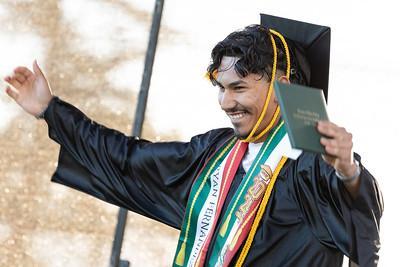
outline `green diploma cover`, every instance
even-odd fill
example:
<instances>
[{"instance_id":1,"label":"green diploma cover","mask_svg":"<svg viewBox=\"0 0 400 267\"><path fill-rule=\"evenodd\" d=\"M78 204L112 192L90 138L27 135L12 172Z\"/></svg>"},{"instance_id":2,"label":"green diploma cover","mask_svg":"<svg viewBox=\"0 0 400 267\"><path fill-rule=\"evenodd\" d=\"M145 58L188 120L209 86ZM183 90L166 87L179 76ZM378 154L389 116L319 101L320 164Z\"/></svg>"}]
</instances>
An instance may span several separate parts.
<instances>
[{"instance_id":1,"label":"green diploma cover","mask_svg":"<svg viewBox=\"0 0 400 267\"><path fill-rule=\"evenodd\" d=\"M291 143L292 147L298 149L321 153L326 153L324 148L320 143L321 134L317 131L316 126L317 121L324 120L328 120L328 115L326 109L326 102L322 90L317 89L295 84L288 84L275 81L274 86L275 93L279 102L282 116L285 122L285 126Z\"/></svg>"}]
</instances>

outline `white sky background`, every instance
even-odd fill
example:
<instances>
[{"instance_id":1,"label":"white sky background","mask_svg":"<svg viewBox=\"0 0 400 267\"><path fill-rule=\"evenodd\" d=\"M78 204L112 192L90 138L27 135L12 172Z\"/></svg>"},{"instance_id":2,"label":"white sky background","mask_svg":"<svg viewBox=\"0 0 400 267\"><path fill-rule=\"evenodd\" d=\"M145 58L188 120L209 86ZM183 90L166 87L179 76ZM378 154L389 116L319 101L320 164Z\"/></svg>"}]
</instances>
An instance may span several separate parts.
<instances>
[{"instance_id":1,"label":"white sky background","mask_svg":"<svg viewBox=\"0 0 400 267\"><path fill-rule=\"evenodd\" d=\"M397 156L400 152L399 136L400 136L398 98L399 53L400 41L397 27L400 23L394 1L334 1L302 0L258 1L208 0L196 1L166 0L162 23L180 34L177 38L167 43L160 42L158 47L149 99L147 116L160 134L174 131L181 135L183 140L188 140L191 136L216 127L229 126L229 122L218 107L216 90L202 77L209 62L212 47L232 31L247 25L259 22L259 12L330 26L332 30L330 83L329 88L329 110L331 119L353 133L356 151L362 155L363 162L378 180L384 193L385 211L381 224L382 244L380 266L392 266L397 259L397 247L400 239L396 206L399 201L398 192ZM118 49L105 37L117 30L124 33L121 38L137 43L137 47L146 48L148 35L143 25L127 19L122 12L110 16L107 10L113 7L98 1L76 1L67 0L59 2L63 8L65 20L82 35L82 49L105 56L113 49ZM4 76L18 64L30 65L34 57L44 61L46 43L34 34L14 32L10 29L0 29L0 44L7 49L0 49L0 76ZM107 76L109 82L122 90L131 90L139 87L143 62L139 60L126 62L111 70ZM0 92L0 132L21 111ZM124 0L134 6L152 12L154 1ZM95 11L87 18L77 15L83 10L82 5ZM7 16L7 10L0 4L0 16ZM104 30L100 32L90 30L100 25Z\"/></svg>"}]
</instances>

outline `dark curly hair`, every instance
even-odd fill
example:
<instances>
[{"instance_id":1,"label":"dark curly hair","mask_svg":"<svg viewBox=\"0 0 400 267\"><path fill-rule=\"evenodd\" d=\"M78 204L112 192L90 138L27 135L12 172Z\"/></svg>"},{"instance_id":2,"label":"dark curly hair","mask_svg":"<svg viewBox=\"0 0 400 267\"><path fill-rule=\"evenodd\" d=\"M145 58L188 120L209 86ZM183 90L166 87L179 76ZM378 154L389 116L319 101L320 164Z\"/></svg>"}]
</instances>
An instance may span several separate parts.
<instances>
[{"instance_id":1,"label":"dark curly hair","mask_svg":"<svg viewBox=\"0 0 400 267\"><path fill-rule=\"evenodd\" d=\"M241 77L245 77L251 73L260 75L260 80L264 77L271 79L273 56L273 49L269 31L268 29L260 25L251 25L246 27L242 30L233 32L227 36L224 40L218 43L213 49L211 54L212 60L207 69L211 82L216 85L216 81L212 74L220 67L221 61L224 56L235 57L239 58L234 66L236 73ZM286 39L288 44L291 57L291 81L295 83L303 84L307 85L309 80L309 68L302 48L290 40ZM277 69L286 72L286 58L284 50L279 38L275 38L277 49ZM300 69L297 58L301 56L302 67Z\"/></svg>"}]
</instances>

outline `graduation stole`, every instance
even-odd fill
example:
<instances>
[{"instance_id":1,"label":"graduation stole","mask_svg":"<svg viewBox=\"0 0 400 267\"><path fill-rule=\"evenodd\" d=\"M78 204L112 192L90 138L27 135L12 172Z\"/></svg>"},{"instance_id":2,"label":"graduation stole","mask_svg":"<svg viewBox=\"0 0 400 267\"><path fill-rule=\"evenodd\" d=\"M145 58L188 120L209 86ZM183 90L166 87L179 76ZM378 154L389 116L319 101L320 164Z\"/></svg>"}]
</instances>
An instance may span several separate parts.
<instances>
[{"instance_id":1,"label":"graduation stole","mask_svg":"<svg viewBox=\"0 0 400 267\"><path fill-rule=\"evenodd\" d=\"M217 235L209 260L209 266L227 266L249 233L258 208L265 193L271 192L277 175L281 167L277 167L282 158L283 152L279 145L286 133L282 120L271 132L258 153L249 170L245 175L221 219L222 225L218 231L215 230L226 197L238 167L246 151L248 143L243 142L234 138L217 150L200 172L193 185L190 193L173 266L204 266L209 244L213 236Z\"/></svg>"}]
</instances>

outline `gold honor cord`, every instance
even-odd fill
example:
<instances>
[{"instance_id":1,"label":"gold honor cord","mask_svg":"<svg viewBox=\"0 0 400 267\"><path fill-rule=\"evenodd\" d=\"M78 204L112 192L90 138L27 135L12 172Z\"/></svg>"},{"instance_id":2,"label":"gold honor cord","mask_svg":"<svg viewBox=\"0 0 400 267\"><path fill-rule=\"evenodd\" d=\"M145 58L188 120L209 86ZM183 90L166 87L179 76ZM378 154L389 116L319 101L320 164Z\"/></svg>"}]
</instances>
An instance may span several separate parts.
<instances>
[{"instance_id":1,"label":"gold honor cord","mask_svg":"<svg viewBox=\"0 0 400 267\"><path fill-rule=\"evenodd\" d=\"M254 126L248 137L242 141L247 142L254 142L258 140L262 137L272 128L276 121L279 115L280 111L280 107L278 105L271 120L265 129L260 133L257 136L253 137L260 125L265 116L273 90L273 82L275 78L276 74L277 66L277 49L275 40L273 35L277 36L281 41L284 47L286 58L286 75L287 79L290 79L290 55L288 46L286 41L284 37L278 32L274 30L270 29L269 31L272 45L273 47L273 64L272 71L271 80L266 101L265 101L263 109L258 120ZM210 76L216 77L217 70L213 70L215 71L212 73L207 72L205 76L210 80L211 80Z\"/></svg>"},{"instance_id":2,"label":"gold honor cord","mask_svg":"<svg viewBox=\"0 0 400 267\"><path fill-rule=\"evenodd\" d=\"M275 170L269 186L268 187L258 210L247 239L238 259L235 265L235 267L240 267L242 266L247 255L254 238L256 232L260 222L263 216L270 197L274 184L280 171L285 163L287 159L286 157L282 157Z\"/></svg>"},{"instance_id":3,"label":"gold honor cord","mask_svg":"<svg viewBox=\"0 0 400 267\"><path fill-rule=\"evenodd\" d=\"M277 107L271 120L265 129L255 137L253 137L265 116L272 93L274 80L276 75L277 65L277 49L275 40L273 35L277 36L281 41L284 47L286 58L286 76L289 81L290 77L290 55L287 43L284 37L277 31L270 29L269 31L272 45L273 47L273 64L272 68L271 81L269 86L268 93L262 112L258 120L247 138L242 142L255 142L266 134L274 125L278 117L280 110L279 104ZM234 267L241 267L243 264L252 243L259 224L264 214L267 205L276 180L279 173L288 158L282 157L271 179L271 181L266 191L250 230L248 237L237 261ZM231 214L228 214L228 217L222 226L219 234L223 236L226 232L227 227L230 220ZM208 78L213 74L208 73Z\"/></svg>"},{"instance_id":4,"label":"gold honor cord","mask_svg":"<svg viewBox=\"0 0 400 267\"><path fill-rule=\"evenodd\" d=\"M280 109L278 105L275 111L273 117L267 127L260 133L256 137L252 137L258 128L265 116L267 108L269 104L273 89L273 82L275 78L276 74L277 66L277 49L275 40L273 35L277 36L281 41L284 47L286 58L286 76L288 80L290 77L290 55L289 51L288 46L284 37L278 32L274 30L269 30L271 35L270 35L274 53L273 52L274 57L273 64L271 79L267 98L264 105L263 110L257 122L249 135L244 141L247 142L254 142L262 137L272 128L276 121L278 117Z\"/></svg>"},{"instance_id":5,"label":"gold honor cord","mask_svg":"<svg viewBox=\"0 0 400 267\"><path fill-rule=\"evenodd\" d=\"M274 186L275 182L280 171L288 158L282 157L271 179L271 182L266 191L262 201L258 210L247 238L244 246L234 267L241 267L249 251L260 222L263 216ZM270 33L271 33L279 37L284 47L287 61L286 76L289 80L290 76L290 56L288 47L286 42L284 38L280 33L270 29ZM268 132L274 123L280 110L279 106L278 106L271 121L267 127L258 135L253 139L257 140L258 139ZM274 63L272 73L271 82L269 90L271 91L274 78L276 70L276 64L277 58L276 45L273 40L274 56ZM261 121L265 114L261 114L259 121ZM269 98L268 96L265 105L268 105ZM246 140L252 137L253 133ZM255 128L259 126L259 122L255 127Z\"/></svg>"},{"instance_id":6,"label":"gold honor cord","mask_svg":"<svg viewBox=\"0 0 400 267\"><path fill-rule=\"evenodd\" d=\"M277 52L276 43L274 37L270 34L271 41L273 48L273 66L272 70L271 81L269 86L268 93L262 112L258 120L254 126L248 137L243 141L248 142L252 142L257 141L253 138L252 138L265 116L268 105L269 102L272 94L273 86L273 82L275 78L276 73L277 61ZM272 122L267 127L267 128L272 126Z\"/></svg>"},{"instance_id":7,"label":"gold honor cord","mask_svg":"<svg viewBox=\"0 0 400 267\"><path fill-rule=\"evenodd\" d=\"M284 37L278 32L274 30L270 30L271 33L279 37L284 47L285 51L287 65L286 72L286 76L289 80L290 76L290 66L291 68L290 61L290 55L288 46L286 41Z\"/></svg>"}]
</instances>

